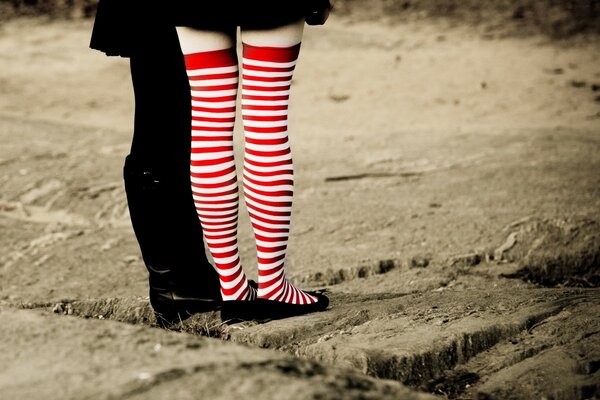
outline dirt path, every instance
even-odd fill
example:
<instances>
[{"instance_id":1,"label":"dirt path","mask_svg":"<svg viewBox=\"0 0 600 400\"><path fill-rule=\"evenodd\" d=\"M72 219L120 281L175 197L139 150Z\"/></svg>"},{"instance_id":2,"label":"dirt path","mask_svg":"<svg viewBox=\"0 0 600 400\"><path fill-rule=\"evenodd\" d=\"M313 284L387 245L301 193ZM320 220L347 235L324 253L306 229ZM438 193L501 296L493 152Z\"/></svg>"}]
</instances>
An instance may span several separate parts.
<instances>
[{"instance_id":1,"label":"dirt path","mask_svg":"<svg viewBox=\"0 0 600 400\"><path fill-rule=\"evenodd\" d=\"M600 48L584 38L556 45L542 38L486 40L463 28L443 29L433 24L373 25L339 18L325 28L308 29L294 83L291 127L298 182L288 264L295 279L306 287L329 287L333 308L325 313L264 324L220 325L216 315L197 316L177 329L224 338L247 346L154 330L146 298L146 275L130 228L120 174L123 157L127 154L132 123L132 99L126 59L110 59L86 49L91 23L16 20L0 26L0 249L0 316L6 357L0 382L0 398L44 398L60 389L61 398L158 398L177 389L183 399L211 389L209 382L242 370L237 380L213 395L227 399L242 387L260 388L267 399L289 385L300 398L397 398L408 393L398 382L442 396L491 398L592 398L600 394L600 304L598 294L600 251ZM243 218L240 245L247 272L252 276L254 251L247 220ZM53 316L51 312L126 322L138 325ZM174 343L175 350L157 356L153 346ZM283 350L302 360L277 352L258 350L255 346ZM33 328L20 338L25 326Z\"/></svg>"}]
</instances>

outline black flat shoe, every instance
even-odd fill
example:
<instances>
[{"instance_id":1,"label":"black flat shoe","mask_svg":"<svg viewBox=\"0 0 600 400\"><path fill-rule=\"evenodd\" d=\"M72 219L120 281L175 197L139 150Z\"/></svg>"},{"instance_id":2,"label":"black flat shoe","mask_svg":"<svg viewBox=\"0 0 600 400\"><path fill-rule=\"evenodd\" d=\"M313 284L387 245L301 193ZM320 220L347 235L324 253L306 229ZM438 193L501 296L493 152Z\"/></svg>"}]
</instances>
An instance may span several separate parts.
<instances>
[{"instance_id":1,"label":"black flat shoe","mask_svg":"<svg viewBox=\"0 0 600 400\"><path fill-rule=\"evenodd\" d=\"M329 304L329 299L321 292L311 292L305 292L317 298L317 302L309 304L292 304L271 300L261 299L257 299L253 301L226 301L222 303L221 312L221 317L222 321L230 324L244 321L255 320L260 321L282 319L325 310Z\"/></svg>"}]
</instances>

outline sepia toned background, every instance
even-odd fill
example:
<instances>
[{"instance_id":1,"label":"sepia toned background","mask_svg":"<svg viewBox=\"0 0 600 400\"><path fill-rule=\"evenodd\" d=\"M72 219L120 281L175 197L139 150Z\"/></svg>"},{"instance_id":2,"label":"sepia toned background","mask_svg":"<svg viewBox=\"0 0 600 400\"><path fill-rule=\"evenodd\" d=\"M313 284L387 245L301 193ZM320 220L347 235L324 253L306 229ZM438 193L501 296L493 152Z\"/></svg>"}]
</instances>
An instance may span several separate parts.
<instances>
[{"instance_id":1,"label":"sepia toned background","mask_svg":"<svg viewBox=\"0 0 600 400\"><path fill-rule=\"evenodd\" d=\"M133 125L133 99L127 58L110 58L88 48L96 1L0 1L0 336L0 399L234 398L244 396L293 399L477 398L482 399L591 399L600 396L600 52L600 2L535 0L452 1L340 0L325 27L307 27L291 96L290 137L295 165L295 201L288 263L291 276L302 288L326 288L333 304L327 312L260 324L222 325L217 313L198 315L168 331L155 327L147 299L147 275L130 224L122 181L122 164L129 150ZM253 238L243 206L239 243L248 276L255 276ZM242 131L236 127L236 145L242 149Z\"/></svg>"}]
</instances>

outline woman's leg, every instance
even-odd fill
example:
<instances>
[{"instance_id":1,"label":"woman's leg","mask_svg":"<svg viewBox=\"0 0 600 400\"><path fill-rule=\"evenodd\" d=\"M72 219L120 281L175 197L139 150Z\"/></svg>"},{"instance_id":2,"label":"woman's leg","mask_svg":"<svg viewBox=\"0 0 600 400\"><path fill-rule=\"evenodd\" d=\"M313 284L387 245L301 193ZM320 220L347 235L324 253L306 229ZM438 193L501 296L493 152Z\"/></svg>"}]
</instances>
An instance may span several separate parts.
<instances>
[{"instance_id":1,"label":"woman's leg","mask_svg":"<svg viewBox=\"0 0 600 400\"><path fill-rule=\"evenodd\" d=\"M256 238L258 261L258 297L293 304L311 304L317 301L315 297L293 286L285 277L284 264L290 225L293 189L293 164L288 140L287 119L289 94L293 71L298 57L304 24L304 20L275 29L254 31L242 29L243 59L242 111L245 136L244 181L244 194Z\"/></svg>"},{"instance_id":2,"label":"woman's leg","mask_svg":"<svg viewBox=\"0 0 600 400\"><path fill-rule=\"evenodd\" d=\"M233 148L233 133L238 82L238 68L235 47L235 27L229 32L203 31L178 27L177 31L184 56L191 92L192 106L191 141L191 162L190 171L193 196L206 241L219 275L223 300L249 300L255 298L255 291L249 284L241 265L237 242L237 227L239 198Z\"/></svg>"}]
</instances>

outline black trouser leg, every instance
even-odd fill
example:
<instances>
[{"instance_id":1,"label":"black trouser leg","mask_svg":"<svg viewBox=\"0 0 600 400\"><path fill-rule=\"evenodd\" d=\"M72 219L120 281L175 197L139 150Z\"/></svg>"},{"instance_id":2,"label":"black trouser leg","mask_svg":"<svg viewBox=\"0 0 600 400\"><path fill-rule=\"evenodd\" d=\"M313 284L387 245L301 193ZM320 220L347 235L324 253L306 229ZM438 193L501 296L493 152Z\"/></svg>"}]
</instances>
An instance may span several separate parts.
<instances>
[{"instance_id":1,"label":"black trouser leg","mask_svg":"<svg viewBox=\"0 0 600 400\"><path fill-rule=\"evenodd\" d=\"M184 293L183 297L192 297L220 299L218 275L205 257L202 232L193 201L189 176L191 110L189 86L175 28L157 28L145 42L148 48L142 48L131 57L131 70L135 99L135 117L133 141L130 154L126 159L124 174L128 203L133 227L140 246L143 258L150 274L150 292L152 301L158 291L168 297L175 293Z\"/></svg>"}]
</instances>

